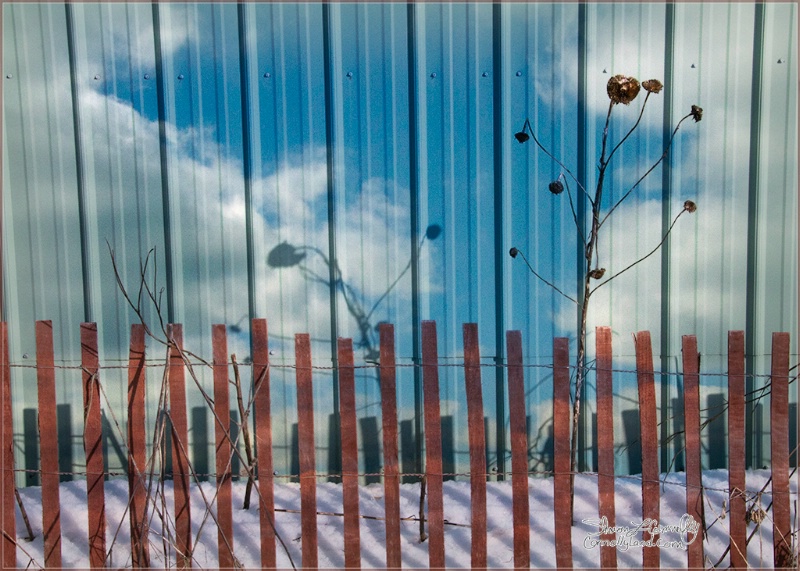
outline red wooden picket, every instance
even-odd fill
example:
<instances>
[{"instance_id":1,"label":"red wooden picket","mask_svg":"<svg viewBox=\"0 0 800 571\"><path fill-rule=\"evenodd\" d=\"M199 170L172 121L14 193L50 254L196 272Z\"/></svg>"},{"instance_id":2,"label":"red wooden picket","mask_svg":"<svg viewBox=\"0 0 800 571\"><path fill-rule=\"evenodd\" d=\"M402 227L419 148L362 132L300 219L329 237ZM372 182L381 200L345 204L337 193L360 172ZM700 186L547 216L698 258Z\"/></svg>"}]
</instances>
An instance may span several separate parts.
<instances>
[{"instance_id":1,"label":"red wooden picket","mask_svg":"<svg viewBox=\"0 0 800 571\"><path fill-rule=\"evenodd\" d=\"M12 407L10 369L10 356L8 342L8 327L6 322L0 322L0 414L2 414L2 426L0 430L0 462L2 462L2 507L2 525L3 537L1 542L3 554L0 563L5 568L11 568L16 566L16 536L14 464Z\"/></svg>"},{"instance_id":2,"label":"red wooden picket","mask_svg":"<svg viewBox=\"0 0 800 571\"><path fill-rule=\"evenodd\" d=\"M398 447L398 433L396 380L394 326L383 322L379 327L380 345L380 375L382 410L383 447L384 461L384 499L385 503L387 567L396 568L401 567L400 526L400 505Z\"/></svg>"},{"instance_id":3,"label":"red wooden picket","mask_svg":"<svg viewBox=\"0 0 800 571\"><path fill-rule=\"evenodd\" d=\"M598 512L601 517L605 517L608 527L613 528L616 524L615 495L614 413L613 408L612 349L611 327L596 327L596 361L597 421L598 475ZM615 569L617 565L617 549L612 544L602 544L600 550L601 567ZM606 541L612 541L616 538L614 533L605 533L600 538Z\"/></svg>"},{"instance_id":4,"label":"red wooden picket","mask_svg":"<svg viewBox=\"0 0 800 571\"><path fill-rule=\"evenodd\" d=\"M440 402L438 367L438 350L436 326L435 321L422 321L422 361L425 429L426 465L425 469L428 504L428 532L429 564L431 568L443 568L445 563L443 500L443 471Z\"/></svg>"},{"instance_id":5,"label":"red wooden picket","mask_svg":"<svg viewBox=\"0 0 800 571\"><path fill-rule=\"evenodd\" d=\"M314 416L310 338L308 334L296 334L295 339L297 395L298 407L298 434L301 504L302 568L316 568L318 564L318 551L316 493L316 469L314 427Z\"/></svg>"},{"instance_id":6,"label":"red wooden picket","mask_svg":"<svg viewBox=\"0 0 800 571\"><path fill-rule=\"evenodd\" d=\"M569 338L555 338L553 344L553 396L554 436L554 533L556 549L556 565L560 568L571 568L573 563L571 530L572 524L570 482L571 478L570 433L571 418L570 401Z\"/></svg>"},{"instance_id":7,"label":"red wooden picket","mask_svg":"<svg viewBox=\"0 0 800 571\"><path fill-rule=\"evenodd\" d=\"M779 568L797 567L797 564L792 562L793 557L790 507L791 503L789 473L789 424L788 409L789 399L788 382L789 360L789 333L773 333L772 338L770 417L771 427L771 457L773 505L772 510L774 567Z\"/></svg>"},{"instance_id":8,"label":"red wooden picket","mask_svg":"<svg viewBox=\"0 0 800 571\"><path fill-rule=\"evenodd\" d=\"M730 563L731 568L747 568L746 541L747 534L745 481L746 483L745 448L746 437L745 428L745 337L743 331L730 331L728 335L728 445L730 501L729 505Z\"/></svg>"},{"instance_id":9,"label":"red wooden picket","mask_svg":"<svg viewBox=\"0 0 800 571\"><path fill-rule=\"evenodd\" d=\"M36 337L38 404L39 411L38 418L40 441L42 500L42 523L44 547L44 567L53 568L61 567L61 528L60 524L59 467L57 430L55 376L52 321L36 321Z\"/></svg>"},{"instance_id":10,"label":"red wooden picket","mask_svg":"<svg viewBox=\"0 0 800 571\"><path fill-rule=\"evenodd\" d=\"M145 389L146 381L145 356L145 327L141 324L133 324L131 328L131 337L129 353L128 384L128 474L130 505L129 512L131 535L132 565L136 568L149 568L149 542L148 538L149 528L146 513L147 508L146 457Z\"/></svg>"},{"instance_id":11,"label":"red wooden picket","mask_svg":"<svg viewBox=\"0 0 800 571\"><path fill-rule=\"evenodd\" d=\"M340 425L342 460L342 479L345 568L361 569L359 501L357 423L356 412L354 366L352 339L338 338L338 347L340 410Z\"/></svg>"},{"instance_id":12,"label":"red wooden picket","mask_svg":"<svg viewBox=\"0 0 800 571\"><path fill-rule=\"evenodd\" d=\"M178 568L192 567L192 541L190 503L190 471L187 453L188 439L188 426L185 381L185 366L182 354L183 337L181 324L168 324L167 331L169 342L169 365L168 378L170 406L169 416L172 427L172 450L175 526L176 564Z\"/></svg>"},{"instance_id":13,"label":"red wooden picket","mask_svg":"<svg viewBox=\"0 0 800 571\"><path fill-rule=\"evenodd\" d=\"M234 567L235 558L233 552L234 544L232 516L231 473L231 464L232 450L229 432L230 428L230 411L227 336L225 325L217 324L212 326L213 370L214 395L216 480L217 490L218 555L220 568Z\"/></svg>"},{"instance_id":14,"label":"red wooden picket","mask_svg":"<svg viewBox=\"0 0 800 571\"><path fill-rule=\"evenodd\" d=\"M484 416L481 380L479 342L477 324L469 323L463 325L466 394L468 414L471 494L471 532L472 536L471 553L471 567L476 568L483 568L487 566L487 546L486 479L487 471L486 462Z\"/></svg>"},{"instance_id":15,"label":"red wooden picket","mask_svg":"<svg viewBox=\"0 0 800 571\"><path fill-rule=\"evenodd\" d=\"M258 480L255 485L259 501L261 564L262 568L276 568L276 538L274 524L274 472L272 448L270 378L267 321L259 318L251 321L251 339L253 355L253 367L255 430L255 444L258 461Z\"/></svg>"},{"instance_id":16,"label":"red wooden picket","mask_svg":"<svg viewBox=\"0 0 800 571\"><path fill-rule=\"evenodd\" d=\"M660 516L658 446L654 372L650 331L641 331L635 335L637 377L639 396L640 438L642 453L642 518L658 521ZM643 568L658 568L660 564L660 551L656 545L643 546ZM646 530L643 534L643 541L657 540Z\"/></svg>"},{"instance_id":17,"label":"red wooden picket","mask_svg":"<svg viewBox=\"0 0 800 571\"><path fill-rule=\"evenodd\" d=\"M525 399L521 331L508 331L506 336L508 367L508 389L512 474L512 508L514 547L514 568L530 568L530 524L528 474L528 451L526 417L526 397Z\"/></svg>"},{"instance_id":18,"label":"red wooden picket","mask_svg":"<svg viewBox=\"0 0 800 571\"><path fill-rule=\"evenodd\" d=\"M704 522L702 487L700 434L699 358L697 348L697 341L694 335L682 336L683 377L684 385L684 415L686 466L686 513L694 518L695 522ZM704 566L703 532L703 525L695 539L688 547L688 568L698 568Z\"/></svg>"},{"instance_id":19,"label":"red wooden picket","mask_svg":"<svg viewBox=\"0 0 800 571\"><path fill-rule=\"evenodd\" d=\"M106 552L105 532L106 528L104 486L104 463L102 443L102 425L99 374L99 364L97 330L97 323L82 323L80 327L81 352L82 356L84 417L84 448L86 456L86 476L88 519L89 560L92 568L101 568L105 566Z\"/></svg>"}]
</instances>

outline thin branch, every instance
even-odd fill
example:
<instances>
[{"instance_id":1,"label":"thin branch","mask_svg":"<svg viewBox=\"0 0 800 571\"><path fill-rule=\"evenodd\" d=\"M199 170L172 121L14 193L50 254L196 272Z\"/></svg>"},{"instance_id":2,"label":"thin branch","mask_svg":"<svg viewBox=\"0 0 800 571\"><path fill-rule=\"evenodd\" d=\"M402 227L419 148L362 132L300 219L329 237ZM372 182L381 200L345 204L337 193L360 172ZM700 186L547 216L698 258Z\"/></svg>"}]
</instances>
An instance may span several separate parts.
<instances>
[{"instance_id":1,"label":"thin branch","mask_svg":"<svg viewBox=\"0 0 800 571\"><path fill-rule=\"evenodd\" d=\"M687 211L684 207L673 220L669 228L662 238L658 245L649 253L643 257L637 260L619 272L609 277L608 279L601 283L591 290L591 295L601 287L625 272L648 258L661 248L664 243L671 232L675 224L682 214Z\"/></svg>"},{"instance_id":2,"label":"thin branch","mask_svg":"<svg viewBox=\"0 0 800 571\"><path fill-rule=\"evenodd\" d=\"M640 123L644 112L644 110L651 93L647 92L644 103L643 103L637 120L633 126L628 132L617 144L612 150L608 157L605 161L605 164L608 164L615 153L629 137L633 133Z\"/></svg>"},{"instance_id":3,"label":"thin branch","mask_svg":"<svg viewBox=\"0 0 800 571\"><path fill-rule=\"evenodd\" d=\"M556 286L542 277L534 270L530 264L522 251L517 249L517 253L522 256L522 258L532 273L539 279L552 288L560 294L568 299L577 305L578 302L573 298L563 292Z\"/></svg>"},{"instance_id":4,"label":"thin branch","mask_svg":"<svg viewBox=\"0 0 800 571\"><path fill-rule=\"evenodd\" d=\"M674 129L668 143L661 156L614 205L610 209L599 223L598 228L601 227L612 213L639 185L666 157L671 147L671 145L683 121L692 116L691 113L683 117L678 123Z\"/></svg>"},{"instance_id":5,"label":"thin branch","mask_svg":"<svg viewBox=\"0 0 800 571\"><path fill-rule=\"evenodd\" d=\"M592 197L589 194L570 169L544 147L537 137L530 125L529 121L526 119L526 125L535 143L544 153L560 166L562 170L568 174L575 182L590 202L590 203L594 204Z\"/></svg>"},{"instance_id":6,"label":"thin branch","mask_svg":"<svg viewBox=\"0 0 800 571\"><path fill-rule=\"evenodd\" d=\"M565 178L563 174L559 176L564 180L568 194L569 202L575 225L585 249L586 245L587 247L587 243L584 235L582 229L578 220L571 193L568 181L566 177Z\"/></svg>"}]
</instances>

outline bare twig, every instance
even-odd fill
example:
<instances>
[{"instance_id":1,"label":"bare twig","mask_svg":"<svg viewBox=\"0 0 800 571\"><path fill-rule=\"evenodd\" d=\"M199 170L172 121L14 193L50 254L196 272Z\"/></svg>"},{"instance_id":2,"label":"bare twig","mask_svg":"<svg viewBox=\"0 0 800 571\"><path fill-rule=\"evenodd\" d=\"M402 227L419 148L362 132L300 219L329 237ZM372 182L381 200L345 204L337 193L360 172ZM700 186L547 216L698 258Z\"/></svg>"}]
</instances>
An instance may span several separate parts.
<instances>
[{"instance_id":1,"label":"bare twig","mask_svg":"<svg viewBox=\"0 0 800 571\"><path fill-rule=\"evenodd\" d=\"M254 472L253 468L255 464L251 446L251 440L249 430L249 424L243 401L243 395L238 365L235 354L231 354L231 358L234 375L234 382L240 421L239 425L241 435L244 441L246 458L250 467L242 509L249 510L251 493L254 480Z\"/></svg>"},{"instance_id":2,"label":"bare twig","mask_svg":"<svg viewBox=\"0 0 800 571\"><path fill-rule=\"evenodd\" d=\"M574 303L578 303L575 299L566 294L553 284L545 279L536 272L530 264L524 254L521 250L517 249L517 254L519 254L525 262L531 272L539 279L563 296L568 299Z\"/></svg>"}]
</instances>

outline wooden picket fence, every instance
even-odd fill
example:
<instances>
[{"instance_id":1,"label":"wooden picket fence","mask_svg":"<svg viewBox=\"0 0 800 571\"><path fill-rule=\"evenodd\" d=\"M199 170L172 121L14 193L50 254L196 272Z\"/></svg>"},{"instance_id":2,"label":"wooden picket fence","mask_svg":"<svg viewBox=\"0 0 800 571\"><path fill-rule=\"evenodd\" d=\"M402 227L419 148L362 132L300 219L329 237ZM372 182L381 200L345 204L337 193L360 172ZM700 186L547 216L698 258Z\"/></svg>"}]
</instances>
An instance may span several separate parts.
<instances>
[{"instance_id":1,"label":"wooden picket fence","mask_svg":"<svg viewBox=\"0 0 800 571\"><path fill-rule=\"evenodd\" d=\"M772 340L771 383L771 431L773 552L776 567L794 566L790 513L788 384L789 380L789 334L775 333ZM107 559L102 432L96 323L81 324L89 546L91 568L105 567ZM445 567L442 449L436 323L426 320L421 327L429 566ZM132 325L128 371L128 472L132 562L135 567L149 566L146 513L144 396L145 362L145 331L142 325ZM276 567L276 546L270 402L270 368L266 319L252 320L255 438L259 477L255 485L259 505L261 567ZM507 332L507 382L511 440L514 567L527 568L531 564L528 450L521 333ZM191 567L192 543L189 494L192 471L188 458L185 376L186 361L182 348L182 326L169 324L168 372L173 466L176 566ZM746 567L745 440L745 363L743 331L731 331L728 340L728 424L730 511L730 566ZM486 458L479 344L477 324L463 325L465 386L468 411L471 499L471 565L476 568L487 567ZM399 462L394 328L390 323L380 325L380 381L382 416L386 567L401 567ZM573 561L570 508L570 369L568 339L556 338L553 345L554 489L555 544L558 568L571 568ZM302 567L316 568L318 561L316 483L311 347L308 333L295 337L302 539ZM212 326L216 448L217 514L220 568L234 566L231 495L231 438L228 400L229 368L225 325ZM353 345L350 339L338 340L345 567L361 567ZM659 519L659 469L654 370L650 334L646 330L635 335L642 456L642 518ZM612 528L615 524L611 328L600 327L596 337L597 410L598 436L598 509ZM5 568L16 566L16 534L11 382L7 325L0 323L0 401L2 405L2 561ZM703 522L700 452L699 361L695 336L682 337L686 449L686 513ZM54 414L40 414L41 458L44 567L61 567L58 447ZM56 397L52 323L35 323L39 411L55 411ZM688 566L701 567L705 564L702 539L688 545ZM613 546L601 546L601 567L617 568L617 551ZM659 547L643 547L642 567L659 567Z\"/></svg>"}]
</instances>

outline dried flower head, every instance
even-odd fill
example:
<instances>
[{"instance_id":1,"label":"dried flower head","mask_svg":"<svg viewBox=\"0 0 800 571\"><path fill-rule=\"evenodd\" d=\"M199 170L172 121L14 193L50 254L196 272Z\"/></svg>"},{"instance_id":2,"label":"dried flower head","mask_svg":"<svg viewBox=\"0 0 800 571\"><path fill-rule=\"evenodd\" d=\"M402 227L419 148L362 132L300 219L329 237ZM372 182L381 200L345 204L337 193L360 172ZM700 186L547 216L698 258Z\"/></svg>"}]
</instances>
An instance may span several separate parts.
<instances>
[{"instance_id":1,"label":"dried flower head","mask_svg":"<svg viewBox=\"0 0 800 571\"><path fill-rule=\"evenodd\" d=\"M655 79L651 79L642 82L642 86L646 91L651 93L658 94L663 88L663 84L659 80Z\"/></svg>"},{"instance_id":2,"label":"dried flower head","mask_svg":"<svg viewBox=\"0 0 800 571\"><path fill-rule=\"evenodd\" d=\"M753 503L746 512L745 519L747 523L755 523L757 527L766 519L767 515L761 506L757 503Z\"/></svg>"},{"instance_id":3,"label":"dried flower head","mask_svg":"<svg viewBox=\"0 0 800 571\"><path fill-rule=\"evenodd\" d=\"M636 98L640 90L640 85L638 80L632 77L621 75L615 75L608 81L607 88L607 92L609 97L614 104L622 103L627 105Z\"/></svg>"},{"instance_id":4,"label":"dried flower head","mask_svg":"<svg viewBox=\"0 0 800 571\"><path fill-rule=\"evenodd\" d=\"M555 180L549 184L548 189L550 192L557 195L563 192L564 188L563 184L558 180Z\"/></svg>"},{"instance_id":5,"label":"dried flower head","mask_svg":"<svg viewBox=\"0 0 800 571\"><path fill-rule=\"evenodd\" d=\"M701 121L703 112L703 109L696 105L692 105L690 114L696 122L697 122Z\"/></svg>"},{"instance_id":6,"label":"dried flower head","mask_svg":"<svg viewBox=\"0 0 800 571\"><path fill-rule=\"evenodd\" d=\"M512 247L509 251L509 255L513 258L517 258L516 257L519 252L517 248L516 247Z\"/></svg>"},{"instance_id":7,"label":"dried flower head","mask_svg":"<svg viewBox=\"0 0 800 571\"><path fill-rule=\"evenodd\" d=\"M684 203L684 210L685 210L690 213L694 213L697 209L697 207L696 203L690 200L686 200Z\"/></svg>"},{"instance_id":8,"label":"dried flower head","mask_svg":"<svg viewBox=\"0 0 800 571\"><path fill-rule=\"evenodd\" d=\"M593 279L597 279L598 280L602 278L605 273L605 268L598 268L589 272L589 277Z\"/></svg>"}]
</instances>

